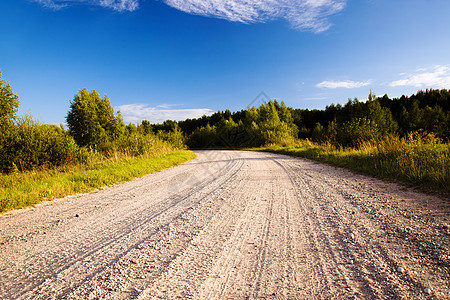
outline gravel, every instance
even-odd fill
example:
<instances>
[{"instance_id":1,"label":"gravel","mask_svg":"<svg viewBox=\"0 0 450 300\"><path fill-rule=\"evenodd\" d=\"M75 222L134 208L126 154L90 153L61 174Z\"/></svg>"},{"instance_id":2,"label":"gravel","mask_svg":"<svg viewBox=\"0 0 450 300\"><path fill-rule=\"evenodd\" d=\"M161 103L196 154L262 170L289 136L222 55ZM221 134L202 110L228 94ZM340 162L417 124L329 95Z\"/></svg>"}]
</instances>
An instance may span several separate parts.
<instances>
[{"instance_id":1,"label":"gravel","mask_svg":"<svg viewBox=\"0 0 450 300\"><path fill-rule=\"evenodd\" d=\"M258 298L371 299L450 299L449 245L450 237L448 229L450 201L447 196L420 193L410 188L356 174L349 171L301 159L266 153L231 151L197 151L198 157L183 165L84 195L76 195L0 215L0 299L228 299Z\"/></svg>"}]
</instances>

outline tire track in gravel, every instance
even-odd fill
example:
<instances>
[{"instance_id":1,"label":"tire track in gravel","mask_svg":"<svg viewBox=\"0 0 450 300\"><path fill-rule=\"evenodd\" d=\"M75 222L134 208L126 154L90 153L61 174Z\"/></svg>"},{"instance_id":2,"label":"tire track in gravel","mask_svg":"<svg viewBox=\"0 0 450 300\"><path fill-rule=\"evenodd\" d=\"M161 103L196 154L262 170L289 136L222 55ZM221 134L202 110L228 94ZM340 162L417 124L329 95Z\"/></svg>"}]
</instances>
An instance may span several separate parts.
<instances>
[{"instance_id":1,"label":"tire track in gravel","mask_svg":"<svg viewBox=\"0 0 450 300\"><path fill-rule=\"evenodd\" d=\"M335 252L330 245L328 237L324 236L322 228L330 229L329 227L321 223L316 212L313 211L307 202L316 199L320 199L311 191L311 186L304 181L295 180L292 171L275 159L276 164L283 169L292 185L295 189L295 193L298 207L304 217L302 231L304 235L304 240L309 242L303 250L303 256L308 262L308 268L314 275L315 282L310 282L302 288L311 296L319 294L325 297L329 297L331 287L340 283L338 282L332 283L333 272L336 272L337 261ZM327 267L331 262L333 267L327 269ZM308 292L308 286L314 288ZM320 285L321 289L317 289Z\"/></svg>"},{"instance_id":2,"label":"tire track in gravel","mask_svg":"<svg viewBox=\"0 0 450 300\"><path fill-rule=\"evenodd\" d=\"M222 193L221 200L224 204L215 211L212 219L208 220L200 235L193 240L190 243L183 252L172 264L165 273L141 294L140 299L153 298L189 298L194 296L196 292L196 283L203 280L210 274L209 269L222 248L221 244L229 238L233 230L232 226L245 210L245 208L257 207L253 205L249 206L239 204L248 199L242 198L242 195L246 196L248 186L243 176L245 171L237 175L230 184L234 188L228 192Z\"/></svg>"},{"instance_id":3,"label":"tire track in gravel","mask_svg":"<svg viewBox=\"0 0 450 300\"><path fill-rule=\"evenodd\" d=\"M209 186L214 182L215 185L219 185L226 181L230 178L238 171L233 168L228 170L230 162L227 162L227 166L226 166L224 174L221 174L220 183L216 182L218 178L213 178L206 181L207 182L202 182L202 185L190 189L189 193L191 196L185 197L181 197L179 201L171 199L172 205L168 206L170 207L165 208L157 213L157 217L158 216L168 212L168 210L173 208L190 197L192 198L192 195L201 190L205 188L205 186L211 189ZM186 209L177 215L174 216L169 220L152 231L152 232L149 236L142 240L138 241L139 244L141 244L146 240L152 238L154 234L158 233L161 229L165 228L174 220L178 218L190 210L197 205L206 198L211 195L212 191L209 191L200 198L195 200L196 202L192 203L188 202L182 207L187 207ZM129 251L125 251L116 259L112 263L117 262L120 258L124 257ZM91 279L96 276L101 272L96 272L92 274ZM188 194L186 190L183 190L179 193L184 194ZM129 249L135 249L137 245L132 245ZM140 228L142 230L142 226L136 226L136 228ZM152 216L148 219L152 219L156 216ZM90 279L87 285L91 285ZM78 288L81 284L80 285L74 288ZM230 172L230 175L226 174ZM104 270L105 268L101 269Z\"/></svg>"},{"instance_id":4,"label":"tire track in gravel","mask_svg":"<svg viewBox=\"0 0 450 300\"><path fill-rule=\"evenodd\" d=\"M170 262L176 258L180 252L191 239L190 235L196 236L196 232L201 231L203 224L198 224L195 226L191 226L182 232L185 237L189 237L183 243L179 243L174 247L172 242L167 240L165 234L170 235L172 226L180 219L189 219L185 217L191 210L195 210L199 205L202 206L207 205L209 200L213 195L215 190L221 188L225 183L232 179L239 170L242 165L242 160L238 160L233 163L235 163L235 167L225 172L219 179L213 179L213 184L209 181L201 182L201 190L206 189L209 191L203 193L202 197L180 214L173 218L164 225L157 228L156 233L165 233L156 237L152 235L145 240L145 242L150 239L158 241L157 243L161 242L157 249L166 248L163 253L165 257L164 261L160 261L160 265L158 266L153 265L153 268L160 270L157 272L163 272ZM88 286L92 286L92 280L84 283ZM152 274L152 276L144 278L148 281L150 277L153 278L158 274ZM88 291L80 296L86 297L91 291ZM121 274L112 274L112 277L117 276L121 277ZM129 281L126 285L133 285ZM119 295L115 295L113 298L119 297ZM232 173L228 176L226 172ZM191 195L187 197L192 197L192 193L190 191ZM117 278L119 282L122 278ZM86 286L84 291L89 288ZM136 247L132 247L131 249L136 249ZM137 290L144 289L142 287Z\"/></svg>"},{"instance_id":5,"label":"tire track in gravel","mask_svg":"<svg viewBox=\"0 0 450 300\"><path fill-rule=\"evenodd\" d=\"M16 296L25 296L30 292L35 292L38 290L41 297L45 298L43 291L43 283L52 279L53 274L58 274L62 272L70 272L69 268L77 267L84 260L88 257L96 256L96 264L101 266L93 272L89 269L89 275L85 279L89 280L98 273L105 269L105 264L110 265L115 263L131 249L143 241L141 240L127 249L119 249L119 254L114 257L104 257L110 262L105 262L101 263L101 256L95 255L101 252L105 252L110 246L120 244L120 240L125 238L131 233L144 226L157 217L162 215L189 198L182 195L185 194L194 194L208 186L213 182L218 181L219 184L234 176L239 169L239 164L232 160L225 160L225 164L222 172L216 176L211 176L204 182L197 186L188 185L176 195L168 195L171 199L167 203L167 205L160 208L150 216L146 215L145 210L142 214L144 219L136 225L130 222L127 222L132 225L121 226L104 237L102 237L89 246L88 252L79 249L81 256L74 255L76 259L69 261L59 259L55 261L49 260L49 263L43 264L38 264L38 267L28 265L26 269L31 270L31 275L26 278L19 278L20 284L12 285L11 293ZM143 239L148 239L160 229L187 210L192 209L192 206L199 203L213 191L210 191L200 199L195 199L195 203L190 202L185 205L187 208L179 214L173 216L163 224L156 228L147 236ZM42 261L42 257L48 257L50 253L54 252L53 248L29 257L27 260L32 261ZM74 286L71 281L69 289L74 289L84 281ZM160 193L167 197L167 189L163 189ZM128 193L130 189L126 189L125 193L125 197L130 197ZM238 167L231 168L232 163ZM209 168L208 171L214 170L213 168ZM68 291L63 291L64 296ZM180 176L180 174L175 174L175 176ZM131 210L135 209L134 205ZM64 245L64 242L59 243ZM48 275L41 275L44 273ZM212 173L210 175L216 175Z\"/></svg>"},{"instance_id":6,"label":"tire track in gravel","mask_svg":"<svg viewBox=\"0 0 450 300\"><path fill-rule=\"evenodd\" d=\"M253 217L257 215L258 205L258 199L261 199L263 190L262 181L253 186L254 190L250 197L243 192L235 197L243 200L242 205L243 208L241 213L237 215L231 227L231 232L227 241L224 242L221 253L219 254L214 265L211 270L209 278L203 283L198 294L199 298L210 299L219 299L225 297L229 287L235 286L236 273L237 266L242 266L239 270L243 272L252 268L249 266L242 267L243 262L239 254L246 252L249 245L254 248L254 242L250 244L249 240L254 240L254 238L249 237L254 231L249 217ZM249 187L248 178L241 181L244 187ZM247 283L240 280L243 285ZM248 259L246 262L249 263Z\"/></svg>"},{"instance_id":7,"label":"tire track in gravel","mask_svg":"<svg viewBox=\"0 0 450 300\"><path fill-rule=\"evenodd\" d=\"M346 224L338 234L331 236L332 230L321 231L327 235L326 244L340 239L344 241L348 250L344 252L350 259L351 263L341 270L346 282L346 289L350 295L363 298L370 297L397 299L426 297L425 289L430 286L430 282L423 283L411 277L409 272L397 271L399 267L404 267L401 261L405 258L401 256L410 253L400 250L401 255L391 250L395 246L399 247L405 242L400 240L398 245L393 244L388 247L379 240L380 236L387 227L391 231L399 227L392 219L388 221L389 225L384 227L379 224L387 221L373 215L376 209L371 208L368 214L360 212L357 218L345 217L341 213L337 219L332 222L334 228ZM305 186L313 187L313 197L322 200L325 205L318 205L318 201L310 202L310 207L318 217L322 209L328 216L332 213L329 209L334 206L336 211L336 204L347 202L349 201L341 196L342 192L337 189L339 179L335 178L315 181L314 185L305 183L307 176L295 176L299 183L296 187ZM325 223L320 222L319 216L314 229L328 228ZM300 175L302 171L297 168L292 174ZM335 284L328 290L332 292L339 285ZM446 290L448 296L448 287L441 286L440 290ZM293 163L284 163L287 168L292 167ZM348 216L353 216L354 211L347 211ZM333 259L334 263L343 260L342 255L339 260ZM448 276L448 268L444 273L444 278ZM334 253L329 246L329 250L324 253ZM333 193L323 194L323 191L330 191ZM355 284L359 286L359 290L354 288ZM342 211L346 207L338 207ZM355 190L350 195L357 194ZM409 245L414 249L416 245ZM373 198L366 195L369 200ZM382 195L379 191L375 194ZM415 272L413 267L411 272ZM361 201L367 200L360 198ZM361 263L353 263L359 261Z\"/></svg>"},{"instance_id":8,"label":"tire track in gravel","mask_svg":"<svg viewBox=\"0 0 450 300\"><path fill-rule=\"evenodd\" d=\"M357 242L358 237L368 236L368 233L361 230L352 229L345 220L341 214L333 214L330 210L335 204L326 200L335 197L335 195L323 194L319 191L326 191L327 189L324 184L316 183L316 187L307 191L310 195L310 197L323 200L325 205L318 206L317 203L311 203L317 205L309 205L308 209L316 216L315 220L315 224L310 227L320 231L320 234L325 236L319 241L323 243L315 248L326 248L328 251L322 251L317 253L332 255L320 260L322 266L330 265L330 261L332 261L331 267L323 273L328 274L332 274L331 268L335 270L340 269L341 277L344 277L344 285L342 286L339 282L330 285L329 281L325 284L329 298L339 291L336 288L347 290L351 294L351 279L345 275L350 274L348 266L352 263L337 268L338 263L346 260L342 254L334 250L331 246L331 242L341 240L348 245L344 245L353 247L352 252L359 252L363 244ZM375 262L381 258L376 255L377 251L370 254L370 261L363 266L363 272L365 276L371 276L376 269ZM324 231L319 229L331 227L326 225L326 222L322 222L320 216L324 211L327 216L332 216L335 218L326 220L332 224L331 228L339 228L340 225L347 224L340 229L336 231L333 236L331 230ZM382 297L377 288L372 287L367 280L366 282L368 291L366 295L357 294L353 296L361 297L370 295ZM313 185L299 181L300 185L311 187ZM335 274L335 276L326 277L328 280L340 274ZM368 240L364 239L364 243L370 242L370 237ZM372 244L371 249L377 249ZM388 296L399 296L392 294ZM296 180L302 180L300 178ZM358 217L361 219L361 215Z\"/></svg>"},{"instance_id":9,"label":"tire track in gravel","mask_svg":"<svg viewBox=\"0 0 450 300\"><path fill-rule=\"evenodd\" d=\"M313 162L275 154L233 151L199 151L196 159L183 165L94 193L59 200L29 209L16 211L0 216L0 298L11 299L237 299L450 299L449 279L450 233L441 225L449 222L450 200L444 196L422 194L403 187Z\"/></svg>"},{"instance_id":10,"label":"tire track in gravel","mask_svg":"<svg viewBox=\"0 0 450 300\"><path fill-rule=\"evenodd\" d=\"M290 167L288 162L283 164L277 162L286 172L295 188L296 186L297 202L306 217L304 231L310 243L306 253L307 257L313 257L312 263L309 268L312 268L316 278L320 280L314 284L321 289L314 289L309 292L310 295L320 294L325 298L329 298L343 296L338 293L348 293L349 285L349 278L345 276L348 272L348 268L345 264L346 259L345 254L342 250L346 245L340 243L346 236L350 239L350 235L345 228L339 228L339 224L345 224L340 215L326 199L318 190L325 191L325 189L319 187L317 183L313 185L307 180L308 176L299 176L298 172L303 172L300 170L293 171Z\"/></svg>"},{"instance_id":11,"label":"tire track in gravel","mask_svg":"<svg viewBox=\"0 0 450 300\"><path fill-rule=\"evenodd\" d=\"M67 296L72 290L77 289L86 282L90 285L93 278L110 266L117 263L121 259L127 255L130 251L137 248L146 241L151 238L166 227L176 219L185 214L196 205L212 194L212 191L200 198L195 200L197 201L193 203L187 203L183 206L184 210L180 213L174 216L168 221L151 230L147 236L139 240L135 243L131 245L114 258L109 261L106 265L104 264L85 278L80 283L61 292L61 296ZM122 239L138 229L142 230L146 229L146 225L154 219L166 213L175 206L182 205L182 202L187 201L190 197L178 196L171 199L171 205L163 208L138 224L127 228L126 231L122 231L119 235L114 236L114 242L116 242ZM113 240L97 247L91 252L86 254L85 256L91 256L97 252L102 251L111 244ZM203 187L197 186L189 189L189 193L192 194L198 193ZM230 179L238 171L236 171L230 175L224 176L224 181ZM212 179L204 183L207 186L211 184L217 179ZM186 188L181 192L187 193Z\"/></svg>"}]
</instances>

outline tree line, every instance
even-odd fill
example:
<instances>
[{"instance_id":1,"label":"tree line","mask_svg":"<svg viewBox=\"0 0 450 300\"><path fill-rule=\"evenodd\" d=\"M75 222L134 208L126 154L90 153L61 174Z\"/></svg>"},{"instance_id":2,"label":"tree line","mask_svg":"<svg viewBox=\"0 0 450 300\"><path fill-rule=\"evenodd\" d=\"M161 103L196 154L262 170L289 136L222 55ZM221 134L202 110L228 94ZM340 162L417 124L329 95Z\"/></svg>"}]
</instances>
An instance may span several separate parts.
<instances>
[{"instance_id":1,"label":"tree line","mask_svg":"<svg viewBox=\"0 0 450 300\"><path fill-rule=\"evenodd\" d=\"M318 142L329 142L336 145L349 146L356 146L362 142L380 139L387 136L393 135L402 137L414 132L430 133L448 143L450 136L450 91L443 89L439 90L429 89L425 91L420 91L408 97L404 95L399 98L390 98L386 95L378 97L370 93L367 101L360 101L356 98L350 100L344 105L331 105L322 110L294 110L295 123L299 128L299 138L308 138Z\"/></svg>"},{"instance_id":2,"label":"tree line","mask_svg":"<svg viewBox=\"0 0 450 300\"><path fill-rule=\"evenodd\" d=\"M120 113L115 113L107 96L102 97L94 90L90 92L86 89L81 89L70 103L70 109L66 118L69 129L65 130L62 126L41 124L30 116L17 117L19 105L19 98L12 90L10 84L5 81L0 72L0 172L7 173L22 171L40 167L51 167L69 164L86 163L89 157L100 155L104 157L110 157L119 153L123 156L134 156L150 154L156 150L181 148L185 146L181 132L175 130L162 132L155 134L150 128L150 123L146 120L138 126L133 124L125 125Z\"/></svg>"},{"instance_id":3,"label":"tree line","mask_svg":"<svg viewBox=\"0 0 450 300\"><path fill-rule=\"evenodd\" d=\"M209 116L175 122L168 120L160 124L151 124L147 119L138 124L125 124L121 115L113 109L107 96L102 97L94 90L80 89L71 102L66 119L69 129L65 129L61 126L41 124L30 116L18 117L19 98L12 90L11 86L3 79L0 72L0 171L8 173L30 169L41 166L58 166L70 163L84 162L93 152L108 157L121 153L132 156L148 154L158 147L179 148L187 146L191 148L223 148L254 147L272 144L290 144L299 139L309 139L315 142L330 144L337 147L356 147L367 142L379 142L390 137L403 137L415 132L429 133L445 142L450 141L450 91L443 89L439 90L431 89L418 92L414 95L391 99L386 95L378 97L370 93L367 100L349 99L345 105L329 105L323 110L294 109L286 106L284 102L270 101L257 107L251 107L237 112L219 111Z\"/></svg>"},{"instance_id":4,"label":"tree line","mask_svg":"<svg viewBox=\"0 0 450 300\"><path fill-rule=\"evenodd\" d=\"M274 100L257 107L253 107L233 113L228 110L217 112L209 116L181 121L166 121L161 124L153 124L151 129L156 132L172 130L176 128L184 134L188 146L195 148L234 147L245 147L284 143L297 139L308 139L321 143L329 143L338 147L357 147L365 142L376 142L391 136L403 137L412 132L430 133L448 143L450 137L450 91L445 90L428 89L409 96L403 96L391 99L386 95L378 97L370 93L367 100L349 99L345 105L329 105L323 110L295 109L288 107L282 102Z\"/></svg>"}]
</instances>

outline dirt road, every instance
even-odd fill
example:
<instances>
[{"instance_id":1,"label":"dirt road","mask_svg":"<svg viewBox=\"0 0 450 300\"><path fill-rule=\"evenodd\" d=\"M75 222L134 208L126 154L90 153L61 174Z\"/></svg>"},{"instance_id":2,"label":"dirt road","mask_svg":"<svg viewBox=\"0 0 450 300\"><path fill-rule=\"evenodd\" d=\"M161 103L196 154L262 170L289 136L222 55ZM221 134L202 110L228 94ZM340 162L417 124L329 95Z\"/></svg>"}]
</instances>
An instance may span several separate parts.
<instances>
[{"instance_id":1,"label":"dirt road","mask_svg":"<svg viewBox=\"0 0 450 300\"><path fill-rule=\"evenodd\" d=\"M384 182L325 165L274 154L232 151L199 151L196 159L180 166L126 183L85 195L79 195L44 203L33 208L18 210L0 216L0 299L171 299L175 298L186 299L378 299L450 299L449 232L450 202L448 198L419 193L396 184Z\"/></svg>"}]
</instances>

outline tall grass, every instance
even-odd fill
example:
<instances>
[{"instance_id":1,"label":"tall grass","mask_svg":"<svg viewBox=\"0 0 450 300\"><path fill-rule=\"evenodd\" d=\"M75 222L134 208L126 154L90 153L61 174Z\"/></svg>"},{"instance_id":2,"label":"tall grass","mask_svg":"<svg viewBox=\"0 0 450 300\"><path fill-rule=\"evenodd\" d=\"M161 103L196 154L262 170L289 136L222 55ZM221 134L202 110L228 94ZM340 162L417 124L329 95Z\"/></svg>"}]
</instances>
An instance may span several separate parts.
<instances>
[{"instance_id":1,"label":"tall grass","mask_svg":"<svg viewBox=\"0 0 450 300\"><path fill-rule=\"evenodd\" d=\"M355 148L338 148L328 144L316 144L309 141L302 141L294 146L280 146L274 145L253 150L267 151L312 159L328 163L337 166L349 168L357 171L383 178L394 179L425 188L450 192L450 143L444 143L432 134L424 134L415 132L410 134L403 138L388 137L377 143L371 142L366 142Z\"/></svg>"},{"instance_id":2,"label":"tall grass","mask_svg":"<svg viewBox=\"0 0 450 300\"><path fill-rule=\"evenodd\" d=\"M180 164L195 157L192 151L166 149L161 148L157 151L139 156L130 156L118 151L108 157L100 154L91 153L86 156L84 162L55 168L44 168L21 172L0 175L0 212L36 204L44 200L49 200L71 194L88 192L98 188L117 183L122 182Z\"/></svg>"}]
</instances>

